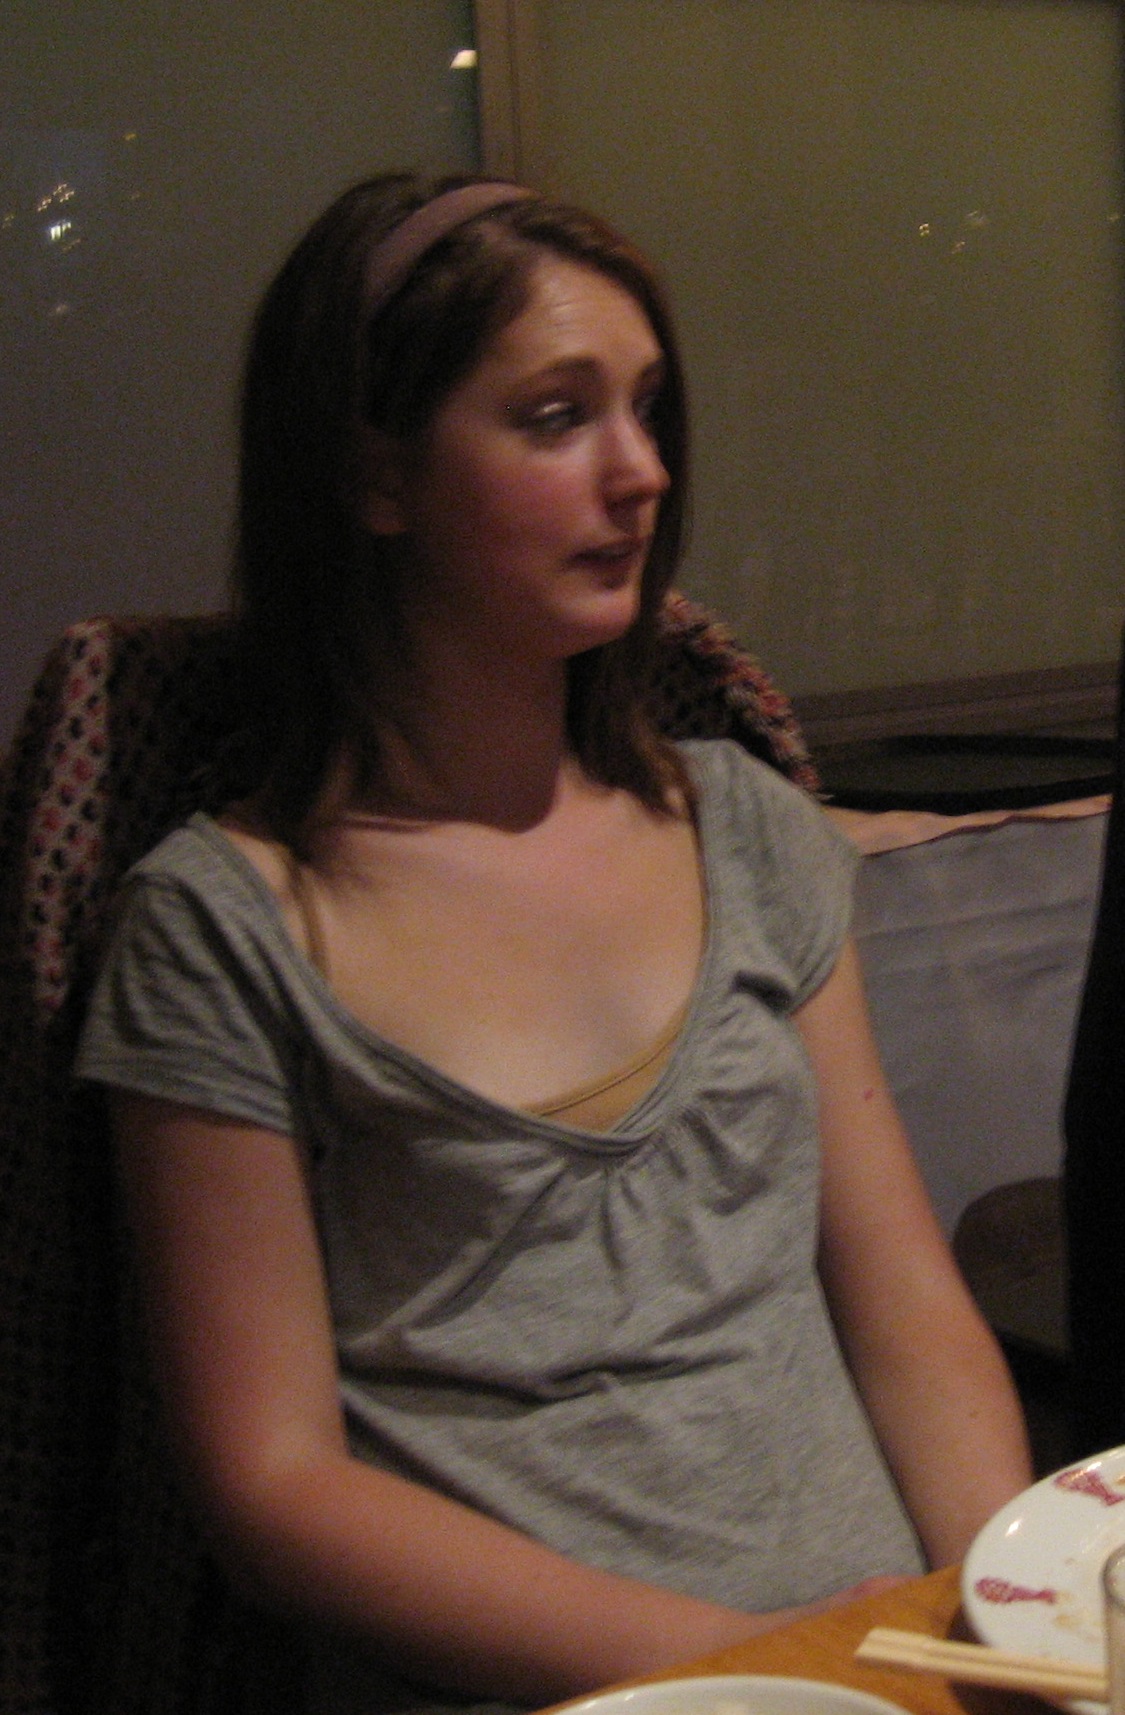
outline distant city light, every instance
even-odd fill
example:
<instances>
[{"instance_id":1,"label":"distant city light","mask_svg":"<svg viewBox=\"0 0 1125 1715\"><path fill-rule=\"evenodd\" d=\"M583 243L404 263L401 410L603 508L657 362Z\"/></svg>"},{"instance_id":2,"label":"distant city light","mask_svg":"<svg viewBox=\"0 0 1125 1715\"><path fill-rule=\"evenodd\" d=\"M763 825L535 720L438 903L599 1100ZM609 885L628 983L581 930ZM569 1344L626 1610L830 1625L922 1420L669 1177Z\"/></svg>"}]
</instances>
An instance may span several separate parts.
<instances>
[{"instance_id":1,"label":"distant city light","mask_svg":"<svg viewBox=\"0 0 1125 1715\"><path fill-rule=\"evenodd\" d=\"M76 194L74 188L66 182L60 182L37 202L36 211L40 213L46 212L55 202L61 204L72 200Z\"/></svg>"}]
</instances>

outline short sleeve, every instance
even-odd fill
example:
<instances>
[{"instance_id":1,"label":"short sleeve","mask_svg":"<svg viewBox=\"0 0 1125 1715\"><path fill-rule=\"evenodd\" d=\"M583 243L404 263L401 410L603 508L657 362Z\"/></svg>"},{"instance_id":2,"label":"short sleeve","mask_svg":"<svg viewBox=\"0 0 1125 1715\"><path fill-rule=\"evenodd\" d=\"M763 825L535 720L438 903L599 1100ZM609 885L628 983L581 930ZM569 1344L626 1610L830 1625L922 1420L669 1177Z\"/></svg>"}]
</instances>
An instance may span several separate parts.
<instances>
[{"instance_id":1,"label":"short sleeve","mask_svg":"<svg viewBox=\"0 0 1125 1715\"><path fill-rule=\"evenodd\" d=\"M711 865L724 894L736 900L768 957L782 1006L791 1011L813 995L832 972L850 932L859 855L841 835L815 799L728 740L691 746L713 805Z\"/></svg>"},{"instance_id":2,"label":"short sleeve","mask_svg":"<svg viewBox=\"0 0 1125 1715\"><path fill-rule=\"evenodd\" d=\"M80 1043L75 1071L88 1080L201 1108L292 1135L294 1122L289 1095L292 1051L282 1015L255 981L237 939L202 894L170 878L141 872L126 884L108 954L92 997Z\"/></svg>"}]
</instances>

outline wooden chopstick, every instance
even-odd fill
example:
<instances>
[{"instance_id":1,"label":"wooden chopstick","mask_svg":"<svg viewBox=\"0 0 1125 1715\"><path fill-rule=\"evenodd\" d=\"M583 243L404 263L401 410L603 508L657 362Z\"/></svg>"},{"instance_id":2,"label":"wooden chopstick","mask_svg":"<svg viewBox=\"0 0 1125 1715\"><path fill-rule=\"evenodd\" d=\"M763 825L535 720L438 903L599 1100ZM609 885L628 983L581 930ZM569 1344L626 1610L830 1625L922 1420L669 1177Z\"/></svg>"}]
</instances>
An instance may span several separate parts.
<instances>
[{"instance_id":1,"label":"wooden chopstick","mask_svg":"<svg viewBox=\"0 0 1125 1715\"><path fill-rule=\"evenodd\" d=\"M1001 1687L1052 1698L1078 1698L1106 1702L1108 1695L1106 1675L1099 1670L1048 1657L1011 1652L975 1644L954 1642L916 1633L877 1627L867 1634L855 1653L858 1660L919 1672L941 1674L956 1681Z\"/></svg>"}]
</instances>

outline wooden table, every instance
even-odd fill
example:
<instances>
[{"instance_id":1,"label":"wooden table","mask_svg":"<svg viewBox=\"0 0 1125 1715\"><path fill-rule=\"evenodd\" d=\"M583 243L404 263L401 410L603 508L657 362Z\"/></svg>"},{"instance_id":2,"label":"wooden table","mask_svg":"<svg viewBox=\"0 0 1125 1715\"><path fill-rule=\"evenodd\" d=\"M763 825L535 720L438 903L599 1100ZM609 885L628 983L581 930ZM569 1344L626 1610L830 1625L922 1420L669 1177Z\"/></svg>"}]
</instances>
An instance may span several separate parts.
<instances>
[{"instance_id":1,"label":"wooden table","mask_svg":"<svg viewBox=\"0 0 1125 1715\"><path fill-rule=\"evenodd\" d=\"M859 1601L776 1630L745 1643L645 1678L655 1680L720 1674L776 1674L845 1684L884 1697L916 1715L1042 1715L1049 1706L1026 1695L952 1684L936 1676L913 1674L856 1663L854 1649L874 1625L925 1632L937 1636L972 1637L960 1619L959 1568L949 1568L902 1584Z\"/></svg>"}]
</instances>

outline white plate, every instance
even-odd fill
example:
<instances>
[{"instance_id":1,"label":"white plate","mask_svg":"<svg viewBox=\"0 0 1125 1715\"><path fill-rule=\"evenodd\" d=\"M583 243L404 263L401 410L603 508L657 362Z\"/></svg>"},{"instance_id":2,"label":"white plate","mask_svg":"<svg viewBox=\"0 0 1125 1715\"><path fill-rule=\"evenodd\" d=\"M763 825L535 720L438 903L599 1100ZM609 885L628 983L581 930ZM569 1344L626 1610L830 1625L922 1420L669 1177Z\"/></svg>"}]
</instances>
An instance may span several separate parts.
<instances>
[{"instance_id":1,"label":"white plate","mask_svg":"<svg viewBox=\"0 0 1125 1715\"><path fill-rule=\"evenodd\" d=\"M906 1715L899 1705L844 1686L789 1677L724 1675L713 1677L672 1680L601 1694L567 1706L566 1715L664 1715Z\"/></svg>"},{"instance_id":2,"label":"white plate","mask_svg":"<svg viewBox=\"0 0 1125 1715\"><path fill-rule=\"evenodd\" d=\"M966 1616L982 1642L999 1647L1052 1656L1099 1668L1104 1666L1104 1627L1099 1574L1108 1554L1125 1540L1125 1445L1071 1466L1038 1482L999 1511L980 1532L967 1555L962 1572L962 1600ZM1097 1711L1103 1706L1090 1703L1073 1706Z\"/></svg>"}]
</instances>

